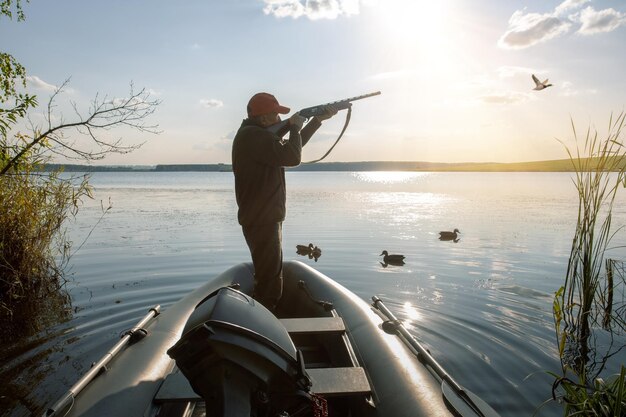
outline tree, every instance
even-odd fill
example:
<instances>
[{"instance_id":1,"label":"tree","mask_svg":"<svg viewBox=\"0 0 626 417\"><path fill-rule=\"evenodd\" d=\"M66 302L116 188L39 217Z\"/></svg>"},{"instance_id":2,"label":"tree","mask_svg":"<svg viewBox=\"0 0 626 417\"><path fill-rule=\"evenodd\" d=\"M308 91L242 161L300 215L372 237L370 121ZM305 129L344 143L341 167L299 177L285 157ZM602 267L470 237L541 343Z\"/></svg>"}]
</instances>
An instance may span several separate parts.
<instances>
[{"instance_id":1,"label":"tree","mask_svg":"<svg viewBox=\"0 0 626 417\"><path fill-rule=\"evenodd\" d=\"M11 128L26 117L28 111L37 106L37 97L17 90L16 86L26 88L26 69L8 53L0 51L0 136L3 141L0 151L0 176L6 174L11 170L19 171L19 162L29 153L42 154L46 153L91 161L101 159L111 153L129 153L142 145L125 146L120 139L111 141L102 138L100 134L115 127L124 126L151 133L158 133L157 125L147 125L145 121L155 110L159 104L158 100L151 99L149 93L144 89L136 92L131 82L129 97L114 99L95 97L90 108L86 114L81 114L76 105L72 103L77 119L67 123L62 120L58 124L52 125L52 117L56 99L63 92L69 81L69 78L57 89L49 100L45 117L48 126L44 128L31 124L31 134L27 135L20 133L10 136ZM15 14L19 22L25 19L21 0L0 0L0 18L4 16L12 19ZM87 149L77 146L65 134L72 130L91 139L95 149Z\"/></svg>"},{"instance_id":2,"label":"tree","mask_svg":"<svg viewBox=\"0 0 626 417\"><path fill-rule=\"evenodd\" d=\"M0 137L6 138L11 126L24 117L29 108L36 106L36 97L23 93L18 93L16 86L26 87L25 68L10 55L10 54L0 51ZM0 18L5 17L12 18L15 12L18 21L24 20L24 15L21 6L21 0L2 0L0 3ZM3 151L0 155L0 166L4 165L6 157ZM10 107L5 108L6 104Z\"/></svg>"},{"instance_id":3,"label":"tree","mask_svg":"<svg viewBox=\"0 0 626 417\"><path fill-rule=\"evenodd\" d=\"M77 214L81 199L93 196L87 176L77 177L61 176L61 171L43 172L42 167L56 156L87 161L102 159L108 154L131 152L142 145L125 145L121 139L109 140L106 133L116 127L126 127L145 132L158 133L157 126L146 124L146 118L153 114L160 101L152 99L145 88L135 92L132 82L128 97L112 99L96 96L87 111L81 112L75 103L71 103L75 115L72 121L67 122L55 112L57 101L67 85L67 80L56 90L49 100L44 115L44 126L35 125L27 117L37 105L37 97L26 92L26 70L12 55L0 51L0 336L5 340L24 334L34 333L51 324L49 318L56 312L62 321L68 313L69 296L63 288L66 282L64 271L70 256L71 242L66 238L64 224L68 218ZM21 0L0 0L0 17L24 19ZM28 126L29 133L21 132L18 127Z\"/></svg>"},{"instance_id":4,"label":"tree","mask_svg":"<svg viewBox=\"0 0 626 417\"><path fill-rule=\"evenodd\" d=\"M74 103L72 105L78 118L70 122L61 122L53 125L51 121L57 97L63 92L69 81L67 79L53 94L48 103L45 117L47 126L43 128L36 126L31 126L32 133L28 135L19 134L14 137L22 144L14 143L6 147L13 151L9 154L5 153L0 166L0 176L4 175L13 169L19 170L19 164L21 159L30 152L47 152L67 158L80 159L87 161L99 160L112 153L127 153L137 149L142 145L124 145L121 139L111 141L101 138L99 134L113 128L123 126L150 133L158 133L158 126L145 124L146 118L154 112L160 101L151 99L145 88L136 93L131 82L129 97L113 99L95 97L86 115L81 114ZM72 130L90 139L95 148L89 149L78 146L67 137L65 133ZM25 110L14 113L23 117Z\"/></svg>"}]
</instances>

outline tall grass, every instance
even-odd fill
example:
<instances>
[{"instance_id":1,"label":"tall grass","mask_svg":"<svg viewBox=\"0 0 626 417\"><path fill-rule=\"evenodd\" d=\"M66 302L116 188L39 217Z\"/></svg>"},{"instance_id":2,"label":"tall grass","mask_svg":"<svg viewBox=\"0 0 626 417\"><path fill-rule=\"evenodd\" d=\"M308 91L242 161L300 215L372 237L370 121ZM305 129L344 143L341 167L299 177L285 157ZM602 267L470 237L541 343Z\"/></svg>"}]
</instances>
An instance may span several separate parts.
<instances>
[{"instance_id":1,"label":"tall grass","mask_svg":"<svg viewBox=\"0 0 626 417\"><path fill-rule=\"evenodd\" d=\"M616 118L611 117L606 138L601 139L596 131L588 128L582 145L572 121L572 127L577 148L573 152L565 146L575 172L574 182L579 198L577 223L572 243L564 284L556 293L553 306L556 334L562 371L556 385L562 390L562 398L567 405L565 415L620 415L616 414L596 414L594 406L604 409L616 406L625 409L624 368L611 385L600 384L597 379L606 368L609 360L625 346L619 344L614 346L612 328L606 324L612 321L622 328L626 320L623 309L613 309L613 293L615 286L611 274L604 273L605 255L615 234L621 230L612 228L612 212L618 190L626 186L626 174L624 164L626 149L622 141L622 133L626 125L626 113L622 113ZM603 391L617 392L620 398L609 403L603 403Z\"/></svg>"},{"instance_id":2,"label":"tall grass","mask_svg":"<svg viewBox=\"0 0 626 417\"><path fill-rule=\"evenodd\" d=\"M553 385L553 396L556 396L555 390L562 390L562 402L564 406L564 416L586 416L610 417L623 416L626 412L626 367L620 366L620 372L612 376L606 381L601 378L595 379L592 384L582 384L563 376L552 374L555 378L555 382Z\"/></svg>"},{"instance_id":3,"label":"tall grass","mask_svg":"<svg viewBox=\"0 0 626 417\"><path fill-rule=\"evenodd\" d=\"M71 244L66 237L63 224L66 219L76 214L82 196L89 196L91 191L85 177L78 181L59 178L60 172L42 173L37 171L39 156L32 155L20 164L19 168L0 176L0 335L5 339L35 333L46 326L46 317L62 313L70 302L65 287L64 267L68 259ZM3 150L7 152L11 149L4 145Z\"/></svg>"}]
</instances>

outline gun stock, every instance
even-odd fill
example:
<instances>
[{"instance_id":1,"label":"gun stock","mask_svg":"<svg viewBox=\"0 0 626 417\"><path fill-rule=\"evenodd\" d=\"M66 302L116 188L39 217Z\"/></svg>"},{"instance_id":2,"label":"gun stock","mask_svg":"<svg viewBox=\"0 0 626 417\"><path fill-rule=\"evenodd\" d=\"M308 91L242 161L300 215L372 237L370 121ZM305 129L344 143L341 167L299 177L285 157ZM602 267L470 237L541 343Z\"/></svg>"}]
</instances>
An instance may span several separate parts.
<instances>
[{"instance_id":1,"label":"gun stock","mask_svg":"<svg viewBox=\"0 0 626 417\"><path fill-rule=\"evenodd\" d=\"M382 94L379 91L371 93L336 101L310 107L305 108L299 111L299 114L307 119L324 113L326 106L330 105L334 106L338 110L342 110L350 108L353 101L354 101L363 99ZM285 135L289 130L289 120L285 120L268 127L267 129L281 137Z\"/></svg>"}]
</instances>

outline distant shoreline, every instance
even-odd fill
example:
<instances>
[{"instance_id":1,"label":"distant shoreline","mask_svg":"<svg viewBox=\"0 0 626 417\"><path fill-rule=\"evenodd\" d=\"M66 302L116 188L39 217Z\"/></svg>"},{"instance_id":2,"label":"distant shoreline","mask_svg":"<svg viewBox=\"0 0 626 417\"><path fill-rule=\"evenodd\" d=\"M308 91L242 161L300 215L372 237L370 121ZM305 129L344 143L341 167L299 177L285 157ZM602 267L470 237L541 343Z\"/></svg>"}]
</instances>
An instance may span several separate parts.
<instances>
[{"instance_id":1,"label":"distant shoreline","mask_svg":"<svg viewBox=\"0 0 626 417\"><path fill-rule=\"evenodd\" d=\"M466 162L462 163L443 163L412 161L373 161L351 162L334 162L310 164L304 164L297 167L289 168L290 171L336 171L340 172L353 171L394 171L417 172L574 172L574 167L571 160L567 159L556 160L510 163L483 162L479 163ZM61 168L67 172L232 172L231 164L170 164L148 165L90 165L68 164L48 164L44 165L43 171L49 171ZM626 158L621 165L626 167Z\"/></svg>"}]
</instances>

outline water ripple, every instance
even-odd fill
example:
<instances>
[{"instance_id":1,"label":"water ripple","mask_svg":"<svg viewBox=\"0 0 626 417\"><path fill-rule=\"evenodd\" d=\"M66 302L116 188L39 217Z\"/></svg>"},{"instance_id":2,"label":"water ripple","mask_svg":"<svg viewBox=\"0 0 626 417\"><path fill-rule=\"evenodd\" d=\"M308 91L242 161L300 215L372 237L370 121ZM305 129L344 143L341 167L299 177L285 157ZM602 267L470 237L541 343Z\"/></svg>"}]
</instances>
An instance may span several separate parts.
<instances>
[{"instance_id":1,"label":"water ripple","mask_svg":"<svg viewBox=\"0 0 626 417\"><path fill-rule=\"evenodd\" d=\"M550 394L551 379L544 371L561 369L555 347L551 306L553 293L561 284L570 247L576 208L575 194L567 174L515 173L316 173L288 172L287 218L283 227L284 259L297 259L311 265L368 301L376 293L453 377L492 406L504 417L530 415ZM72 259L72 280L68 285L73 304L72 317L31 338L11 343L3 350L0 371L0 395L6 416L38 415L118 340L119 335L156 303L166 308L202 283L237 263L250 260L237 220L232 173L96 173L91 181L96 187L96 200L87 202L69 231L76 247L89 237ZM295 245L312 242L324 250L317 262L296 255ZM381 250L406 255L405 266L381 266ZM438 241L438 231L458 228L462 231L458 243ZM619 200L612 222L618 227L626 224L626 200ZM95 229L102 212L100 200L114 204ZM563 414L551 405L539 413L548 417ZM624 248L614 250L614 256L624 257ZM624 237L617 237L616 246L624 245Z\"/></svg>"}]
</instances>

